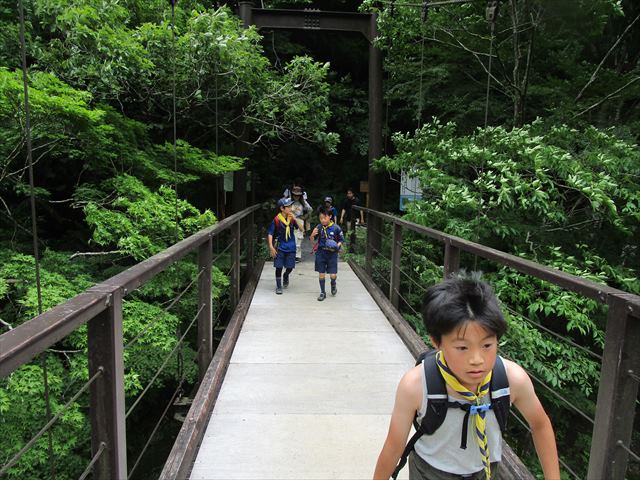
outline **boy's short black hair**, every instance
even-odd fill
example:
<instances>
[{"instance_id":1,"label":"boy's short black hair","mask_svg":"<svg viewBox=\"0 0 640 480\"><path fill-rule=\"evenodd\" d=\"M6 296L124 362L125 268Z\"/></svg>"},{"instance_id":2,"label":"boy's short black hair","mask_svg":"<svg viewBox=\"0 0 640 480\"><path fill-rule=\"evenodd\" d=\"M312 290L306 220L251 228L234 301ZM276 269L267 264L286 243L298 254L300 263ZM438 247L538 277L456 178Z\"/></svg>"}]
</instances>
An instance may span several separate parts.
<instances>
[{"instance_id":1,"label":"boy's short black hair","mask_svg":"<svg viewBox=\"0 0 640 480\"><path fill-rule=\"evenodd\" d=\"M476 272L470 275L463 273L452 277L428 289L423 300L422 312L423 320L426 330L438 343L442 337L468 321L475 321L488 331L495 334L498 339L506 332L507 324L491 286L482 280L480 273Z\"/></svg>"},{"instance_id":2,"label":"boy's short black hair","mask_svg":"<svg viewBox=\"0 0 640 480\"><path fill-rule=\"evenodd\" d=\"M327 216L330 216L331 214L331 210L327 207L323 205L320 205L317 210L318 215L323 214Z\"/></svg>"}]
</instances>

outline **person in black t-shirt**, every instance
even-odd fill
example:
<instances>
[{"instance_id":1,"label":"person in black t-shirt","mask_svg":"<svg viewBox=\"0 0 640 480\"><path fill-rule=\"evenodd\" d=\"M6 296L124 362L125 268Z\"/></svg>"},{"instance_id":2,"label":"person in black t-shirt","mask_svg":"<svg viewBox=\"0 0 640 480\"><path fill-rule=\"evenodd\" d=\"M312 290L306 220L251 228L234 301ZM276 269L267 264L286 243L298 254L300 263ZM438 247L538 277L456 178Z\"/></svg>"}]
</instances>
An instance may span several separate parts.
<instances>
[{"instance_id":1,"label":"person in black t-shirt","mask_svg":"<svg viewBox=\"0 0 640 480\"><path fill-rule=\"evenodd\" d=\"M356 220L359 216L360 224L364 224L364 214L362 211L358 212L352 208L354 205L359 206L359 199L355 195L352 189L347 190L346 198L342 205L339 224L343 225L345 231L354 231Z\"/></svg>"}]
</instances>

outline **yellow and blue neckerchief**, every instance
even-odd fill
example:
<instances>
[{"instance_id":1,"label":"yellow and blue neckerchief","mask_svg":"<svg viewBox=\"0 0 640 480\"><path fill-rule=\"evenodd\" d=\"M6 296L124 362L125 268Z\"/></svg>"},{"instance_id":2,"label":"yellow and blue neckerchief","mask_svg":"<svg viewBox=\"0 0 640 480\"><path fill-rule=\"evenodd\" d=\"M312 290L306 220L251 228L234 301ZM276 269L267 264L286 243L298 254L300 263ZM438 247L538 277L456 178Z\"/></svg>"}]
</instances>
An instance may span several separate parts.
<instances>
[{"instance_id":1,"label":"yellow and blue neckerchief","mask_svg":"<svg viewBox=\"0 0 640 480\"><path fill-rule=\"evenodd\" d=\"M327 226L322 226L324 233L325 242L329 239L328 234L328 229L332 227L335 224L331 220Z\"/></svg>"},{"instance_id":2,"label":"yellow and blue neckerchief","mask_svg":"<svg viewBox=\"0 0 640 480\"><path fill-rule=\"evenodd\" d=\"M487 408L476 408L485 405L480 402L480 399L489 393L492 375L492 371L489 372L480 384L476 393L472 392L463 386L448 367L441 350L436 353L436 360L439 370L445 381L451 388L466 399L476 403L471 409L471 413L475 415L475 436L482 458L483 465L487 480L491 477L490 459L486 433L486 416Z\"/></svg>"},{"instance_id":3,"label":"yellow and blue neckerchief","mask_svg":"<svg viewBox=\"0 0 640 480\"><path fill-rule=\"evenodd\" d=\"M285 241L288 241L290 237L290 221L284 217L282 213L278 213L277 217L285 226Z\"/></svg>"}]
</instances>

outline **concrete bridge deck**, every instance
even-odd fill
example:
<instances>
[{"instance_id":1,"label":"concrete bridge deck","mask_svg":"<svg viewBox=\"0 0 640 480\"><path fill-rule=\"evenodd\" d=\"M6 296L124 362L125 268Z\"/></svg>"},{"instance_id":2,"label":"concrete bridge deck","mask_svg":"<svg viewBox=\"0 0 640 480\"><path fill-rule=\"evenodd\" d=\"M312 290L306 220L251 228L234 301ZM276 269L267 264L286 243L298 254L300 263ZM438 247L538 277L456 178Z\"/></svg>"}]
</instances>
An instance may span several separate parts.
<instances>
[{"instance_id":1,"label":"concrete bridge deck","mask_svg":"<svg viewBox=\"0 0 640 480\"><path fill-rule=\"evenodd\" d=\"M308 480L371 479L379 451L386 435L397 384L404 372L414 364L413 358L374 301L345 261L339 263L338 294L321 302L316 301L319 290L318 279L313 267L313 256L307 255L291 275L291 283L282 296L275 294L274 270L270 261L266 264L232 356L230 365L191 473L191 479L221 479L266 480L283 479ZM406 467L399 478L409 478Z\"/></svg>"}]
</instances>

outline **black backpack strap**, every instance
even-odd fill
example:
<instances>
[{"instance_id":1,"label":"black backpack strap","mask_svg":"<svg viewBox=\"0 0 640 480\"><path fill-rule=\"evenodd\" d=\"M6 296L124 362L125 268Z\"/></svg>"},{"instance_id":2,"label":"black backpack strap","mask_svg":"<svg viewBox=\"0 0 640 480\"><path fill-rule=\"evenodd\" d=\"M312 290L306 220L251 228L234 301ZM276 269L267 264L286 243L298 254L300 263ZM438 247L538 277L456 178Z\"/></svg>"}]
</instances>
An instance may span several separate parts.
<instances>
[{"instance_id":1,"label":"black backpack strap","mask_svg":"<svg viewBox=\"0 0 640 480\"><path fill-rule=\"evenodd\" d=\"M427 405L425 415L422 421L422 429L427 436L432 434L441 426L445 419L448 408L448 397L445 380L440 373L436 361L435 350L426 356L423 363L424 367L424 371L427 387Z\"/></svg>"},{"instance_id":2,"label":"black backpack strap","mask_svg":"<svg viewBox=\"0 0 640 480\"><path fill-rule=\"evenodd\" d=\"M397 476L406 463L409 455L412 451L416 442L424 435L424 431L419 427L414 434L410 439L407 444L397 465L391 477L396 480Z\"/></svg>"},{"instance_id":3,"label":"black backpack strap","mask_svg":"<svg viewBox=\"0 0 640 480\"><path fill-rule=\"evenodd\" d=\"M510 394L509 383L504 364L501 357L497 356L493 370L490 388L491 400L491 407L494 412L502 433L504 434L506 430L510 407Z\"/></svg>"},{"instance_id":4,"label":"black backpack strap","mask_svg":"<svg viewBox=\"0 0 640 480\"><path fill-rule=\"evenodd\" d=\"M416 442L424 435L432 435L442 424L446 416L449 404L445 381L438 369L435 355L437 350L430 350L419 355L416 365L424 364L424 375L427 386L427 402L426 411L420 425L414 419L414 426L416 431L407 444L404 450L392 477L395 480L400 471L406 463L408 456L413 449Z\"/></svg>"}]
</instances>

